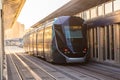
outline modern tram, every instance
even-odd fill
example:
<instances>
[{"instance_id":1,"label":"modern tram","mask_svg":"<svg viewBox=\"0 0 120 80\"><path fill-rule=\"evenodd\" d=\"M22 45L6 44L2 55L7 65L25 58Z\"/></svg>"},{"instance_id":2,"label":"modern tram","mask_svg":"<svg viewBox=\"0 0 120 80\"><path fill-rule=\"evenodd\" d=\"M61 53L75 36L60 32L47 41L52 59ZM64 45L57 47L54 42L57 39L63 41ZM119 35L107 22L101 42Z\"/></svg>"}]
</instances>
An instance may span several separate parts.
<instances>
[{"instance_id":1,"label":"modern tram","mask_svg":"<svg viewBox=\"0 0 120 80\"><path fill-rule=\"evenodd\" d=\"M88 54L87 46L86 31L84 24L83 26L84 20L82 18L73 16L60 16L51 21L47 21L41 24L38 23L37 28L36 28L25 34L25 36L23 38L23 47L27 53L32 54L32 55L40 57L45 59L46 61L56 63L80 63L85 62Z\"/></svg>"}]
</instances>

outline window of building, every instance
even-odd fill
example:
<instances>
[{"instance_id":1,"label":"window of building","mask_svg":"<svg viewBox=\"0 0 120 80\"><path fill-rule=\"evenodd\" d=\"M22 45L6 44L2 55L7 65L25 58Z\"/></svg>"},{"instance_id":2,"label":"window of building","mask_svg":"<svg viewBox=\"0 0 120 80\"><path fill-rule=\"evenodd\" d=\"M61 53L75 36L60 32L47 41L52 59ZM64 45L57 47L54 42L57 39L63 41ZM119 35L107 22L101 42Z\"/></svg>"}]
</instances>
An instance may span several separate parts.
<instances>
[{"instance_id":1,"label":"window of building","mask_svg":"<svg viewBox=\"0 0 120 80\"><path fill-rule=\"evenodd\" d=\"M81 13L81 17L86 20L90 19L90 13L88 9L87 11L85 11Z\"/></svg>"},{"instance_id":2,"label":"window of building","mask_svg":"<svg viewBox=\"0 0 120 80\"><path fill-rule=\"evenodd\" d=\"M82 12L81 15L82 18L86 20L86 13L84 12Z\"/></svg>"},{"instance_id":3,"label":"window of building","mask_svg":"<svg viewBox=\"0 0 120 80\"><path fill-rule=\"evenodd\" d=\"M98 6L98 16L104 15L104 9L102 5Z\"/></svg>"},{"instance_id":4,"label":"window of building","mask_svg":"<svg viewBox=\"0 0 120 80\"><path fill-rule=\"evenodd\" d=\"M81 13L79 13L79 17L81 17Z\"/></svg>"},{"instance_id":5,"label":"window of building","mask_svg":"<svg viewBox=\"0 0 120 80\"><path fill-rule=\"evenodd\" d=\"M109 2L105 4L105 14L111 13L113 11L112 8L112 2Z\"/></svg>"},{"instance_id":6,"label":"window of building","mask_svg":"<svg viewBox=\"0 0 120 80\"><path fill-rule=\"evenodd\" d=\"M80 14L79 16L80 13L77 14L74 16L80 17Z\"/></svg>"},{"instance_id":7,"label":"window of building","mask_svg":"<svg viewBox=\"0 0 120 80\"><path fill-rule=\"evenodd\" d=\"M114 3L114 11L120 10L120 0L116 0L112 3Z\"/></svg>"},{"instance_id":8,"label":"window of building","mask_svg":"<svg viewBox=\"0 0 120 80\"><path fill-rule=\"evenodd\" d=\"M98 8L95 7L90 10L91 14L91 18L93 18L97 17L97 10L96 9Z\"/></svg>"},{"instance_id":9,"label":"window of building","mask_svg":"<svg viewBox=\"0 0 120 80\"><path fill-rule=\"evenodd\" d=\"M87 21L89 18L90 20L90 11L88 9L86 12L85 10L86 16Z\"/></svg>"}]
</instances>

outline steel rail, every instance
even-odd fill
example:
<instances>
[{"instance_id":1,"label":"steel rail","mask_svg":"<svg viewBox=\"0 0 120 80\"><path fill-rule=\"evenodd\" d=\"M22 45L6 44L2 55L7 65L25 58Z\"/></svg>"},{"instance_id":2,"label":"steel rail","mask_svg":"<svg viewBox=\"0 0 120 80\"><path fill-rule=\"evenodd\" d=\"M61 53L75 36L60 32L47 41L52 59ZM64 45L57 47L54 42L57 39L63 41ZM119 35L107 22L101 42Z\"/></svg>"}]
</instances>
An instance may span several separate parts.
<instances>
[{"instance_id":1,"label":"steel rail","mask_svg":"<svg viewBox=\"0 0 120 80\"><path fill-rule=\"evenodd\" d=\"M40 69L50 76L55 80L57 80L55 77L44 69L34 62L24 57L25 59ZM15 55L17 56L16 53Z\"/></svg>"},{"instance_id":2,"label":"steel rail","mask_svg":"<svg viewBox=\"0 0 120 80\"><path fill-rule=\"evenodd\" d=\"M25 62L21 59L20 60L20 56L19 58L14 52L14 54L17 58L17 60L18 58L20 62L28 69L35 79L36 80L42 80L42 78L37 75Z\"/></svg>"},{"instance_id":3,"label":"steel rail","mask_svg":"<svg viewBox=\"0 0 120 80\"><path fill-rule=\"evenodd\" d=\"M10 54L10 58L14 66L16 71L17 71L18 77L19 75L20 80L24 80L23 79L22 75L21 75L19 70L17 66L14 62L14 60L13 60L11 55Z\"/></svg>"}]
</instances>

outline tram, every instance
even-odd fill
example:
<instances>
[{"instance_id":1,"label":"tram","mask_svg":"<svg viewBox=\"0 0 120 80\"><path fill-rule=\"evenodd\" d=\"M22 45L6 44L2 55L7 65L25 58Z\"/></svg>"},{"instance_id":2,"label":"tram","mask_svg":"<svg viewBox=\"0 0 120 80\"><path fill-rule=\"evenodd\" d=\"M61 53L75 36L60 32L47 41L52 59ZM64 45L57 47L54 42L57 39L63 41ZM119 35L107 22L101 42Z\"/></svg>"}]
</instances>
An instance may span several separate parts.
<instances>
[{"instance_id":1,"label":"tram","mask_svg":"<svg viewBox=\"0 0 120 80\"><path fill-rule=\"evenodd\" d=\"M84 20L82 18L73 16L61 16L49 21L47 21L41 24L37 23L37 28L34 29L27 33L26 34L23 38L23 46L26 52L35 56L37 56L45 59L46 61L56 63L81 63L86 61L86 58L88 54L87 45L86 32L84 24L83 26Z\"/></svg>"}]
</instances>

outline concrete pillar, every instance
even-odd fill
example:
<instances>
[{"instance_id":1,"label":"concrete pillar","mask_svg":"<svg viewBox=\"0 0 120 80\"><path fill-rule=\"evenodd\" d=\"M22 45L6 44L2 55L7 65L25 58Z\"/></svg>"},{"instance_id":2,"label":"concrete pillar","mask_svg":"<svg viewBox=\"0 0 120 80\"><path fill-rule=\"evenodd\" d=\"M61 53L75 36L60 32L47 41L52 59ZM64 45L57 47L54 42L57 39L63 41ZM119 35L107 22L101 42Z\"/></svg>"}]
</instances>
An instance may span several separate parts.
<instances>
[{"instance_id":1,"label":"concrete pillar","mask_svg":"<svg viewBox=\"0 0 120 80\"><path fill-rule=\"evenodd\" d=\"M3 39L3 35L4 31L3 33L2 19L2 0L0 0L0 80L3 80L3 52L4 54L3 47L3 42L4 44Z\"/></svg>"}]
</instances>

